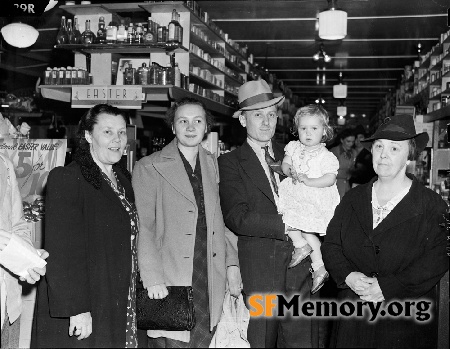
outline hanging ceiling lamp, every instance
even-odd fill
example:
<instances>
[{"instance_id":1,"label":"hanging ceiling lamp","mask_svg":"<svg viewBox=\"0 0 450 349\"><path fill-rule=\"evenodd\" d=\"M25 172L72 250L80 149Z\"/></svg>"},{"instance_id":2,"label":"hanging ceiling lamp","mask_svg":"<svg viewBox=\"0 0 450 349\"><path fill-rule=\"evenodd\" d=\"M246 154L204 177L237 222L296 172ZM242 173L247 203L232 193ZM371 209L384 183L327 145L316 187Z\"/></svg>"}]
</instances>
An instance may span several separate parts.
<instances>
[{"instance_id":1,"label":"hanging ceiling lamp","mask_svg":"<svg viewBox=\"0 0 450 349\"><path fill-rule=\"evenodd\" d=\"M339 77L339 84L333 86L333 97L337 99L343 99L347 97L347 85L342 84L342 72L340 72Z\"/></svg>"},{"instance_id":2,"label":"hanging ceiling lamp","mask_svg":"<svg viewBox=\"0 0 450 349\"><path fill-rule=\"evenodd\" d=\"M30 46L34 44L39 36L39 32L33 27L29 25L22 23L12 23L5 26L1 29L1 32L5 41L12 46L20 48L25 48Z\"/></svg>"},{"instance_id":3,"label":"hanging ceiling lamp","mask_svg":"<svg viewBox=\"0 0 450 349\"><path fill-rule=\"evenodd\" d=\"M328 0L329 5L328 9L319 13L319 38L327 40L339 40L344 38L347 34L347 13L343 11L336 8L336 0Z\"/></svg>"},{"instance_id":4,"label":"hanging ceiling lamp","mask_svg":"<svg viewBox=\"0 0 450 349\"><path fill-rule=\"evenodd\" d=\"M314 61L318 61L321 59L323 59L325 63L329 63L331 61L331 57L324 51L324 46L322 42L319 49L312 57Z\"/></svg>"}]
</instances>

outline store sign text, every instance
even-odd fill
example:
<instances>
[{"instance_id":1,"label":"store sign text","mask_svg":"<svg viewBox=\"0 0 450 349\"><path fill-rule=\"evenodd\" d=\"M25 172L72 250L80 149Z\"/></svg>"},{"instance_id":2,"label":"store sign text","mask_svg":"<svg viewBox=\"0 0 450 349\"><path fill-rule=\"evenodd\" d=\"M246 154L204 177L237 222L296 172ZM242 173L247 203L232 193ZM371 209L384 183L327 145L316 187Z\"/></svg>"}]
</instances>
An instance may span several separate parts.
<instances>
[{"instance_id":1,"label":"store sign text","mask_svg":"<svg viewBox=\"0 0 450 349\"><path fill-rule=\"evenodd\" d=\"M92 85L88 86L72 86L72 108L88 108L96 105L97 104L106 103L120 108L137 109L141 109L143 99L142 87L106 86L96 86Z\"/></svg>"}]
</instances>

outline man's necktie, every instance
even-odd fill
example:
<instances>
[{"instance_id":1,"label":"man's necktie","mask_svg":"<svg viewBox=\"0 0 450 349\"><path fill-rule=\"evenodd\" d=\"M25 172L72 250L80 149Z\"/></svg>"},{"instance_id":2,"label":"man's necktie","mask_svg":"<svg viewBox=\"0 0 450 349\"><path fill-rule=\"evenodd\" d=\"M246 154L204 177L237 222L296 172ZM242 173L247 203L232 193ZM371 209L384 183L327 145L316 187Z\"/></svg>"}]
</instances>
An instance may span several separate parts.
<instances>
[{"instance_id":1,"label":"man's necktie","mask_svg":"<svg viewBox=\"0 0 450 349\"><path fill-rule=\"evenodd\" d=\"M274 175L274 169L271 167L278 164L277 163L271 156L268 151L269 147L267 146L261 148L264 149L265 153L265 159L269 167L270 179L274 190L277 195L278 195L278 187L275 176Z\"/></svg>"}]
</instances>

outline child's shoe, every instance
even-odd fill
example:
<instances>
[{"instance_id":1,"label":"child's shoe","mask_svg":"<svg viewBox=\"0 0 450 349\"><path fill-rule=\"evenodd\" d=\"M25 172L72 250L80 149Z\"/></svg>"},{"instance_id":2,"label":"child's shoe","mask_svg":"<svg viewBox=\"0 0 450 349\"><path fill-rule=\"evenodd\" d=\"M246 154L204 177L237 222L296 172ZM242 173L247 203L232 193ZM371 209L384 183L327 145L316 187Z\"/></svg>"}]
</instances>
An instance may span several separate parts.
<instances>
[{"instance_id":1,"label":"child's shoe","mask_svg":"<svg viewBox=\"0 0 450 349\"><path fill-rule=\"evenodd\" d=\"M287 268L292 268L299 264L299 263L311 254L313 250L309 244L306 244L306 245L299 248L294 248L294 250L292 254L292 258L290 263Z\"/></svg>"},{"instance_id":2,"label":"child's shoe","mask_svg":"<svg viewBox=\"0 0 450 349\"><path fill-rule=\"evenodd\" d=\"M323 265L317 271L313 271L311 268L310 271L312 274L313 279L313 283L311 291L311 295L317 292L324 285L325 281L329 278L329 274Z\"/></svg>"}]
</instances>

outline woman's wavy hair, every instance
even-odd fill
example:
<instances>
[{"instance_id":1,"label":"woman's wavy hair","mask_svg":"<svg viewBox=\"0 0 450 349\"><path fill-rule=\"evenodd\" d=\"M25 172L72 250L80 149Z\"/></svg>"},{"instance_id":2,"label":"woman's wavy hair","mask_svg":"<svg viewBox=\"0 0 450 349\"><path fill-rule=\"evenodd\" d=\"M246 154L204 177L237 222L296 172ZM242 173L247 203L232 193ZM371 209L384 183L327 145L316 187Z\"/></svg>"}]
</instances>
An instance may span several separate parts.
<instances>
[{"instance_id":1,"label":"woman's wavy hair","mask_svg":"<svg viewBox=\"0 0 450 349\"><path fill-rule=\"evenodd\" d=\"M98 123L98 116L103 113L108 115L121 116L128 125L129 122L128 117L124 111L117 108L108 104L99 104L87 110L89 111L83 115L79 123L77 133L77 140L79 148L85 150L89 149L89 144L85 138L85 130L92 134L94 126Z\"/></svg>"},{"instance_id":2,"label":"woman's wavy hair","mask_svg":"<svg viewBox=\"0 0 450 349\"><path fill-rule=\"evenodd\" d=\"M321 106L317 104L310 104L303 107L299 108L294 117L294 126L292 130L292 135L298 135L298 129L301 118L305 116L313 116L318 117L321 121L324 128L325 133L322 138L321 142L327 142L333 138L333 128L329 124L329 117L327 111Z\"/></svg>"},{"instance_id":3,"label":"woman's wavy hair","mask_svg":"<svg viewBox=\"0 0 450 349\"><path fill-rule=\"evenodd\" d=\"M185 97L173 103L166 113L166 118L165 120L168 126L172 129L174 122L176 113L179 108L185 105L197 105L201 107L205 111L205 115L207 127L207 133L210 132L213 125L214 119L212 115L208 110L202 101L195 98L189 97Z\"/></svg>"}]
</instances>

